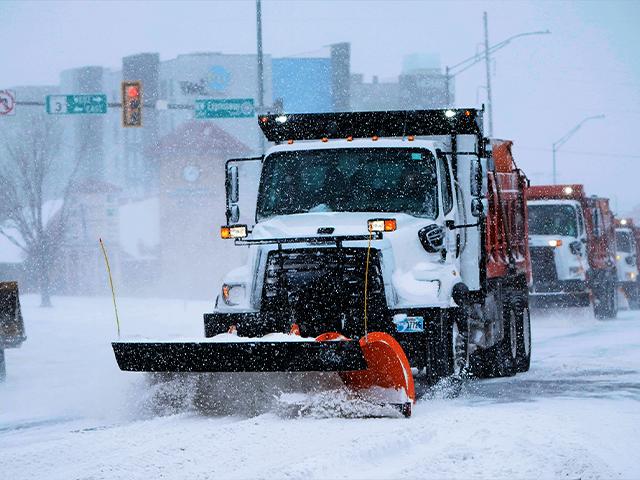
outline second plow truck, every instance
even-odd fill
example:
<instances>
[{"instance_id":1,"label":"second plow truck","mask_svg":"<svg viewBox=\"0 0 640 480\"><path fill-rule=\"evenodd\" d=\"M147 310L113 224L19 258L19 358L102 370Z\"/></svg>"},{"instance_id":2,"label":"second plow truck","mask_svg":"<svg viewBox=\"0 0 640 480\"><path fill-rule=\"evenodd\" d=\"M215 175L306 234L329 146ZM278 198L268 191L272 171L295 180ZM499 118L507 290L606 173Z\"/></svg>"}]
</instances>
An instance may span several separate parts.
<instances>
[{"instance_id":1,"label":"second plow truck","mask_svg":"<svg viewBox=\"0 0 640 480\"><path fill-rule=\"evenodd\" d=\"M586 307L592 303L596 319L613 318L617 315L617 277L615 259L615 243L614 218L609 206L609 199L586 195L583 185L547 185L531 186L528 191L528 205L530 249L533 272L533 283L530 293L532 306L551 307Z\"/></svg>"},{"instance_id":2,"label":"second plow truck","mask_svg":"<svg viewBox=\"0 0 640 480\"><path fill-rule=\"evenodd\" d=\"M627 300L629 308L635 310L640 309L640 290L638 274L638 241L640 238L640 228L636 227L632 219L622 218L624 219L616 219L616 262L618 278L618 285Z\"/></svg>"},{"instance_id":3,"label":"second plow truck","mask_svg":"<svg viewBox=\"0 0 640 480\"><path fill-rule=\"evenodd\" d=\"M229 160L226 165L227 221L221 235L248 251L247 263L227 273L213 312L204 315L206 339L195 343L114 342L113 346L121 370L139 371L256 372L337 372L354 396L396 407L408 417L415 398L414 371L431 383L450 375L505 376L528 370L531 351L528 288L530 274L525 195L527 179L512 161L510 141L489 141L483 134L482 111L473 109L269 115L257 119L267 140L275 143L261 158ZM249 221L241 223L241 196L245 203L242 214Z\"/></svg>"}]
</instances>

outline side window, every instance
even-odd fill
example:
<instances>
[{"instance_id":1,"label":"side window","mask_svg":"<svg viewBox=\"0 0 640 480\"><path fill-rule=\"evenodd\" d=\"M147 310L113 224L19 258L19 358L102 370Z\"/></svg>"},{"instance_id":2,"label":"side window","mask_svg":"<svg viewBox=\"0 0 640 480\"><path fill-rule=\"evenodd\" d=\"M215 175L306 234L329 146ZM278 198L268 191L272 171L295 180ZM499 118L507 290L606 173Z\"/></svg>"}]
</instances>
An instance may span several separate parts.
<instances>
[{"instance_id":1,"label":"side window","mask_svg":"<svg viewBox=\"0 0 640 480\"><path fill-rule=\"evenodd\" d=\"M440 181L442 193L443 207L444 213L447 214L453 209L453 201L451 177L449 165L445 154L439 151L438 154L439 161L438 161L440 172Z\"/></svg>"},{"instance_id":2,"label":"side window","mask_svg":"<svg viewBox=\"0 0 640 480\"><path fill-rule=\"evenodd\" d=\"M602 236L604 232L602 215L598 207L594 207L593 210L593 216L594 234L597 238L598 237Z\"/></svg>"}]
</instances>

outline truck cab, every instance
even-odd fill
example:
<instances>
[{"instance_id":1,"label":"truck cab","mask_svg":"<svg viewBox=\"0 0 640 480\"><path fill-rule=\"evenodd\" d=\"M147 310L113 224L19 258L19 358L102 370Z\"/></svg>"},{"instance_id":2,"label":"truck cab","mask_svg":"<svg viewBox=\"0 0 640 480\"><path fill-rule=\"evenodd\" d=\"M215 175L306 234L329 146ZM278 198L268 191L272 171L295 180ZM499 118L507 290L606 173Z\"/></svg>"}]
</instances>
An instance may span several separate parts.
<instances>
[{"instance_id":1,"label":"truck cab","mask_svg":"<svg viewBox=\"0 0 640 480\"><path fill-rule=\"evenodd\" d=\"M640 308L640 291L638 285L638 268L637 261L638 249L635 232L636 228L631 219L616 219L616 264L618 276L618 285L624 294L631 309L636 309Z\"/></svg>"},{"instance_id":2,"label":"truck cab","mask_svg":"<svg viewBox=\"0 0 640 480\"><path fill-rule=\"evenodd\" d=\"M533 281L530 297L533 305L546 305L551 307L566 306L588 306L590 302L587 281L587 274L589 267L587 256L587 237L583 210L580 202L571 197L575 187L569 186L563 187L562 191L569 198L537 199L538 193L534 185L528 192L528 203L529 242L532 261Z\"/></svg>"}]
</instances>

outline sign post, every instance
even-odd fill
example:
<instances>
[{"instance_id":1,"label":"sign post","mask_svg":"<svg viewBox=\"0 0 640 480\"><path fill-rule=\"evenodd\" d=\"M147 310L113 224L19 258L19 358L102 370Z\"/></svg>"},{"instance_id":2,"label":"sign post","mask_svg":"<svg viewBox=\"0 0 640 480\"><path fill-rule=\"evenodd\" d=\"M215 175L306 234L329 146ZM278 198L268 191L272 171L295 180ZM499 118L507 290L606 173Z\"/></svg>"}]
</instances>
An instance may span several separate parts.
<instances>
[{"instance_id":1,"label":"sign post","mask_svg":"<svg viewBox=\"0 0 640 480\"><path fill-rule=\"evenodd\" d=\"M249 118L255 116L254 102L252 98L246 98L242 99L200 99L196 100L195 119L225 118Z\"/></svg>"},{"instance_id":2,"label":"sign post","mask_svg":"<svg viewBox=\"0 0 640 480\"><path fill-rule=\"evenodd\" d=\"M0 116L10 116L15 115L15 107L16 103L15 98L15 92L11 90L0 90Z\"/></svg>"},{"instance_id":3,"label":"sign post","mask_svg":"<svg viewBox=\"0 0 640 480\"><path fill-rule=\"evenodd\" d=\"M103 94L85 94L79 95L69 94L67 95L48 95L46 98L46 110L48 114L56 114L60 115L73 114L107 114L107 95Z\"/></svg>"}]
</instances>

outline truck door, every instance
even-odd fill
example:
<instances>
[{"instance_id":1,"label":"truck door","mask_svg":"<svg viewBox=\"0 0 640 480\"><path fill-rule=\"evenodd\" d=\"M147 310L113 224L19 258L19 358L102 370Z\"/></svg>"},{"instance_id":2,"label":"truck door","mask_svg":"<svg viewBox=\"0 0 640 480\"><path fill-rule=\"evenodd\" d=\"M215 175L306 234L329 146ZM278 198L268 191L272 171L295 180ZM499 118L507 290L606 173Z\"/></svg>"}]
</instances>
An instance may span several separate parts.
<instances>
[{"instance_id":1,"label":"truck door","mask_svg":"<svg viewBox=\"0 0 640 480\"><path fill-rule=\"evenodd\" d=\"M263 157L229 159L226 164L226 214L227 224L245 224L251 229L255 223L257 198Z\"/></svg>"}]
</instances>

